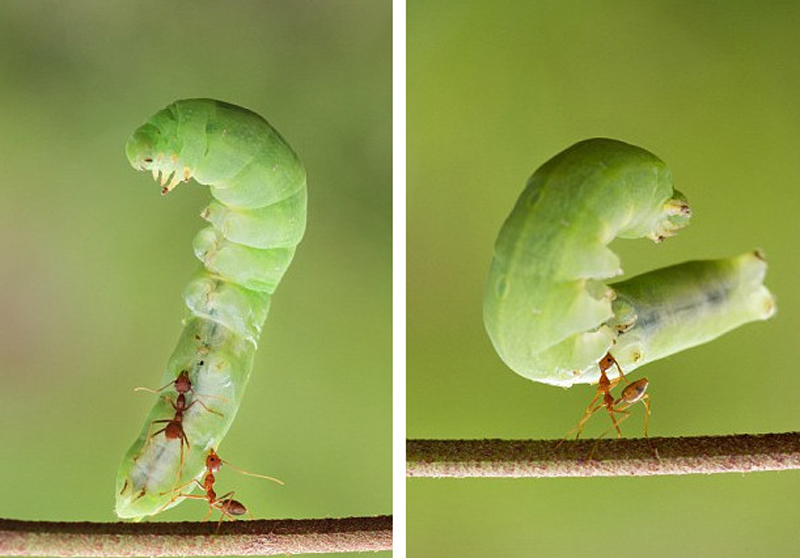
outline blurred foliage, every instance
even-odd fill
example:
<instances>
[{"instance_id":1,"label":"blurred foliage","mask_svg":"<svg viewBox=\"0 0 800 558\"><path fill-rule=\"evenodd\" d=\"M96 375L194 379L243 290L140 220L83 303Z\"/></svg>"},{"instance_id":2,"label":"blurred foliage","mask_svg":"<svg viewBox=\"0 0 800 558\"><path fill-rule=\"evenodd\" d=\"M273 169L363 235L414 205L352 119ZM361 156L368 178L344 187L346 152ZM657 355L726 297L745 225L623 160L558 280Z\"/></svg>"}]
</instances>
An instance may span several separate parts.
<instances>
[{"instance_id":1,"label":"blurred foliage","mask_svg":"<svg viewBox=\"0 0 800 558\"><path fill-rule=\"evenodd\" d=\"M114 479L122 456L139 431L154 396L131 391L137 386L155 387L182 328L182 290L197 265L190 241L203 224L198 214L210 198L207 188L184 185L164 199L150 177L130 169L123 150L128 135L153 113L178 98L209 96L245 106L265 116L289 140L308 170L309 222L307 234L273 301L245 402L219 454L234 465L285 480L285 488L224 469L218 476L218 493L233 490L258 518L305 518L385 514L391 512L391 2L370 0L304 0L213 2L36 1L0 3L0 241L5 248L0 265L0 377L2 381L0 487L0 516L52 520L113 520ZM187 502L157 519L200 519L206 511L202 502Z\"/></svg>"},{"instance_id":2,"label":"blurred foliage","mask_svg":"<svg viewBox=\"0 0 800 558\"><path fill-rule=\"evenodd\" d=\"M693 223L676 237L658 246L646 241L618 241L615 245L628 275L686 260L730 256L760 246L771 261L766 284L778 295L779 314L769 322L748 325L712 343L647 366L653 410L649 433L655 436L774 432L798 430L798 313L800 167L795 163L800 147L800 69L795 60L800 47L800 4L779 2L571 1L408 0L408 302L407 413L409 438L559 438L577 423L594 390L584 385L566 391L528 381L506 368L494 351L481 323L483 287L496 235L530 174L551 156L581 139L603 135L640 145L666 161L694 210ZM799 505L787 496L800 488L800 472L690 478L438 481L421 479L408 481L408 556L703 556L796 555L800 537L794 527ZM638 406L623 430L630 436L642 435L643 410ZM608 417L598 415L585 433L598 436L609 428Z\"/></svg>"}]
</instances>

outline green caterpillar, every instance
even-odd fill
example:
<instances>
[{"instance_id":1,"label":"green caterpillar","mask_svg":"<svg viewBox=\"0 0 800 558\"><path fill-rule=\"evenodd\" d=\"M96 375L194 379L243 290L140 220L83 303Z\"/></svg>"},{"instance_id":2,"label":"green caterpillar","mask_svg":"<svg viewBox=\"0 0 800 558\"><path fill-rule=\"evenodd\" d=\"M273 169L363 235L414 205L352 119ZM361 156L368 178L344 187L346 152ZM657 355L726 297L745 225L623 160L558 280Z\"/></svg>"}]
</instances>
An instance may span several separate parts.
<instances>
[{"instance_id":1,"label":"green caterpillar","mask_svg":"<svg viewBox=\"0 0 800 558\"><path fill-rule=\"evenodd\" d=\"M281 135L259 115L243 108L211 99L178 100L159 112L133 133L126 146L127 157L134 169L151 171L166 193L190 178L210 188L214 199L201 215L211 225L198 232L193 242L194 253L203 265L186 287L183 295L188 310L183 333L166 367L162 381L166 385L148 417L139 436L125 456L117 477L116 513L122 518L139 518L159 512L180 502L170 491L203 473L206 454L219 446L235 416L251 371L257 342L268 311L271 297L288 267L306 228L306 174L300 161Z\"/></svg>"},{"instance_id":2,"label":"green caterpillar","mask_svg":"<svg viewBox=\"0 0 800 558\"><path fill-rule=\"evenodd\" d=\"M672 188L671 172L659 158L643 149L611 139L591 139L577 143L549 160L534 173L499 233L485 291L483 320L495 349L507 365L522 376L543 383L567 387L577 383L597 383L600 378L599 361L609 352L626 373L643 365L713 339L745 323L769 318L775 311L775 299L762 284L767 265L758 251L729 259L689 262L657 270L611 285L605 281L622 273L619 259L607 246L615 238L649 238L658 243L688 224L691 212L685 197ZM607 371L610 379L620 376L614 368Z\"/></svg>"}]
</instances>

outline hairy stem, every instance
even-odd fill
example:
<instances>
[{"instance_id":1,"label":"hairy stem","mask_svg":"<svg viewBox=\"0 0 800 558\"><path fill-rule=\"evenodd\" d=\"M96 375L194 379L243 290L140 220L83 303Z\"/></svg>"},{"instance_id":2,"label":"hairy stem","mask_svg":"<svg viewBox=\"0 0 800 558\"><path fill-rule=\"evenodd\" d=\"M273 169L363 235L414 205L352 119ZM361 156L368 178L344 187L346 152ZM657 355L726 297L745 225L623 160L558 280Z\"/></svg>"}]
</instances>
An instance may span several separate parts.
<instances>
[{"instance_id":1,"label":"hairy stem","mask_svg":"<svg viewBox=\"0 0 800 558\"><path fill-rule=\"evenodd\" d=\"M800 432L777 434L686 437L680 438L565 440L407 440L407 477L570 477L676 475L706 473L767 471L800 468Z\"/></svg>"},{"instance_id":2,"label":"hairy stem","mask_svg":"<svg viewBox=\"0 0 800 558\"><path fill-rule=\"evenodd\" d=\"M390 550L392 546L392 516L364 517L328 519L236 521L218 525L214 522L133 523L52 522L0 519L0 556L154 556L285 555L303 553L333 553Z\"/></svg>"}]
</instances>

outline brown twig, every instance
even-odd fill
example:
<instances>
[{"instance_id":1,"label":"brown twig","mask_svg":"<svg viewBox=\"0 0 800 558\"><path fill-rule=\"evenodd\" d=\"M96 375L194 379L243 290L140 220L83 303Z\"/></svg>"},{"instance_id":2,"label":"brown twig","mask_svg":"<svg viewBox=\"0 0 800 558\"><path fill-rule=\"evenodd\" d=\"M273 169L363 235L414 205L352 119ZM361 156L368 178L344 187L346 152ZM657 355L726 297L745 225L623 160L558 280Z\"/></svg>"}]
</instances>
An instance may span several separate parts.
<instances>
[{"instance_id":1,"label":"brown twig","mask_svg":"<svg viewBox=\"0 0 800 558\"><path fill-rule=\"evenodd\" d=\"M708 473L769 471L800 468L800 432L778 434L713 436L677 438L575 440L564 441L554 440L531 441L527 440L407 440L407 477L573 477L673 475Z\"/></svg>"},{"instance_id":2,"label":"brown twig","mask_svg":"<svg viewBox=\"0 0 800 558\"><path fill-rule=\"evenodd\" d=\"M0 519L0 556L181 556L257 555L264 556L281 554L355 552L390 550L392 546L392 516L364 517L327 519L238 521L222 523L217 532L217 522L133 523L52 522Z\"/></svg>"}]
</instances>

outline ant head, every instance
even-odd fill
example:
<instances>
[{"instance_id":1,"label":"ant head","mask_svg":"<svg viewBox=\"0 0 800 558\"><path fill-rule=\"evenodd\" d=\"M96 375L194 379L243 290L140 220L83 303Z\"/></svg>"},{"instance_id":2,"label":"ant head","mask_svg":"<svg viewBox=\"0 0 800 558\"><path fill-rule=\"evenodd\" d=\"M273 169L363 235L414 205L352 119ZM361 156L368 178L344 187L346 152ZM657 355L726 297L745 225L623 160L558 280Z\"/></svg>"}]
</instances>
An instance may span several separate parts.
<instances>
[{"instance_id":1,"label":"ant head","mask_svg":"<svg viewBox=\"0 0 800 558\"><path fill-rule=\"evenodd\" d=\"M188 370L182 370L178 376L175 381L175 388L178 393L185 393L191 391L192 385L188 375Z\"/></svg>"},{"instance_id":2,"label":"ant head","mask_svg":"<svg viewBox=\"0 0 800 558\"><path fill-rule=\"evenodd\" d=\"M223 461L217 454L212 448L206 458L206 467L209 471L216 472L220 470L223 463Z\"/></svg>"},{"instance_id":3,"label":"ant head","mask_svg":"<svg viewBox=\"0 0 800 558\"><path fill-rule=\"evenodd\" d=\"M604 372L611 368L616 362L613 357L610 353L606 353L606 355L599 361L598 365L601 371Z\"/></svg>"}]
</instances>

